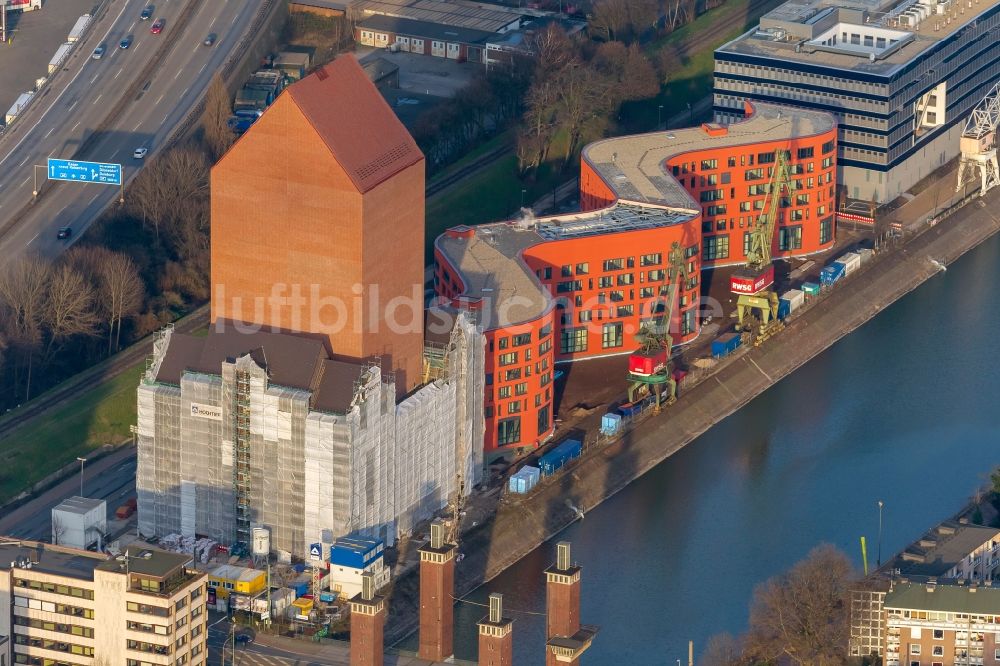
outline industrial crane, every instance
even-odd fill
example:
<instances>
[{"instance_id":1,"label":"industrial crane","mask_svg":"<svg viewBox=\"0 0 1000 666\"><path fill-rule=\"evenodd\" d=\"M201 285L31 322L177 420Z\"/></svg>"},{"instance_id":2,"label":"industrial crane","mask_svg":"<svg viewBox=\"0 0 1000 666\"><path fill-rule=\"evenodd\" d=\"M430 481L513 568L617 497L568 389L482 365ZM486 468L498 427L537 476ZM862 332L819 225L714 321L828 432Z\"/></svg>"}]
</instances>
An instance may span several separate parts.
<instances>
[{"instance_id":1,"label":"industrial crane","mask_svg":"<svg viewBox=\"0 0 1000 666\"><path fill-rule=\"evenodd\" d=\"M979 170L980 182L980 196L984 195L991 189L1000 183L1000 169L998 163L996 144L996 132L1000 123L1000 83L996 83L973 110L960 139L961 159L958 174L956 192L961 190L966 183L974 181L974 172Z\"/></svg>"},{"instance_id":2,"label":"industrial crane","mask_svg":"<svg viewBox=\"0 0 1000 666\"><path fill-rule=\"evenodd\" d=\"M770 183L762 209L750 234L750 243L745 266L734 273L730 282L731 292L738 295L737 307L738 323L735 329L748 338L752 338L757 346L784 326L777 317L779 298L772 288L774 281L774 271L772 252L778 212L783 191L791 195L791 183L789 175L788 154L787 150L777 150L775 165L772 169ZM754 331L757 321L759 325Z\"/></svg>"},{"instance_id":3,"label":"industrial crane","mask_svg":"<svg viewBox=\"0 0 1000 666\"><path fill-rule=\"evenodd\" d=\"M683 251L679 243L674 242L668 254L662 282L657 296L652 305L650 318L642 322L636 337L640 348L630 355L628 378L629 383L628 394L629 402L634 403L652 393L656 396L654 411L658 413L663 405L671 405L676 399L676 383L673 377L670 357L673 341L670 331L678 280L682 284L686 283L688 275Z\"/></svg>"}]
</instances>

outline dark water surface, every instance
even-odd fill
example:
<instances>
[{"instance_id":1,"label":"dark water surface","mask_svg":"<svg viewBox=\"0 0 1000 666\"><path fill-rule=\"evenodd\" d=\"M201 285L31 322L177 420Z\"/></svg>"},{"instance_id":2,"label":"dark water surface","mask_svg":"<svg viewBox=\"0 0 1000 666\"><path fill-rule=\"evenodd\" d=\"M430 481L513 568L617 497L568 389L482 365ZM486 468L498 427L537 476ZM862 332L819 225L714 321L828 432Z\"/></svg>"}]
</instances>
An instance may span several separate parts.
<instances>
[{"instance_id":1,"label":"dark water surface","mask_svg":"<svg viewBox=\"0 0 1000 666\"><path fill-rule=\"evenodd\" d=\"M914 292L593 511L558 537L572 541L574 558L582 567L582 622L601 625L601 631L583 664L686 664L687 640L694 640L696 657L712 634L725 630L736 634L744 629L754 585L792 565L821 541L843 548L860 566L859 536L866 535L872 563L877 551L878 499L885 500L882 552L886 557L920 536L929 526L957 510L1000 460L1000 316L992 290L1000 283L1000 238L994 237ZM483 604L490 592L501 592L514 617L515 662L520 666L544 664L544 568L554 561L554 544L547 543L468 598ZM456 657L476 659L476 622L486 613L483 607L460 603L456 609Z\"/></svg>"}]
</instances>

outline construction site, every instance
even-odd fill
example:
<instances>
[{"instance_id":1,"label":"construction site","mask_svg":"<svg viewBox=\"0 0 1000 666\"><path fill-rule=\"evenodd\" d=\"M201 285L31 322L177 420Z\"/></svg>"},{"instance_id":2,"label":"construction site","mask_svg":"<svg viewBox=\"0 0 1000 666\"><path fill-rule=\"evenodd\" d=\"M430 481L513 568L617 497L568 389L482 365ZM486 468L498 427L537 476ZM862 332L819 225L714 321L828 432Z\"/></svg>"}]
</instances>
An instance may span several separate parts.
<instances>
[{"instance_id":1,"label":"construction site","mask_svg":"<svg viewBox=\"0 0 1000 666\"><path fill-rule=\"evenodd\" d=\"M423 260L423 156L351 56L344 56L286 89L212 170L212 327L206 338L162 332L140 385L137 429L139 534L149 537L209 538L236 554L249 554L257 529L270 534L265 558L334 570L334 547L343 539L371 539L398 550L391 588L393 617L384 636L390 643L405 636L420 617L422 653L425 599L410 572L425 562L453 562L436 584L459 595L488 579L941 269L921 256L887 261L893 246L870 247L870 240L918 235L912 242L944 265L996 231L996 224L954 237L927 229L968 201L971 184L984 194L999 181L994 138L1000 111L996 87L976 108L962 135L958 195L927 215L877 225L874 217L838 211L838 122L826 111L747 101L737 122L602 140L582 149L579 212L450 229L435 241L434 300L425 310ZM382 643L385 602L366 564L355 571L365 582L350 607L369 646ZM410 326L388 326L383 304L396 298L417 302ZM573 664L594 635L581 636L558 646ZM410 549L431 519L444 513L449 521L431 528L431 548ZM443 624L429 660L446 659L451 625ZM615 471L626 433L633 464ZM512 472L532 471L523 486L505 483ZM469 565L454 569L459 539Z\"/></svg>"}]
</instances>

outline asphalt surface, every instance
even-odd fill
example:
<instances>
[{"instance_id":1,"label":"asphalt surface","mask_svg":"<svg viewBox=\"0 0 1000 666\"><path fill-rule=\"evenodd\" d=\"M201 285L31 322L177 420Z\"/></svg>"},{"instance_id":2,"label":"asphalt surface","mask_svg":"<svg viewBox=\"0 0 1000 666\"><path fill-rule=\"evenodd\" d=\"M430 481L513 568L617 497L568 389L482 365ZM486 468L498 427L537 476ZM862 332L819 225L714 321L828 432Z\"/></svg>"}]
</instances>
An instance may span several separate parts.
<instances>
[{"instance_id":1,"label":"asphalt surface","mask_svg":"<svg viewBox=\"0 0 1000 666\"><path fill-rule=\"evenodd\" d=\"M128 521L119 521L114 518L114 511L130 498L135 497L136 451L129 445L90 464L84 463L83 493L87 497L107 500L109 532L113 534L124 528ZM80 494L80 476L78 472L35 499L0 517L0 535L50 542L51 538L51 509L66 499Z\"/></svg>"},{"instance_id":2,"label":"asphalt surface","mask_svg":"<svg viewBox=\"0 0 1000 666\"><path fill-rule=\"evenodd\" d=\"M147 0L111 0L44 94L0 137L0 255L5 261L26 253L54 257L66 249L105 208L120 198L118 187L94 184L51 182L40 189L40 196L24 217L16 216L32 199L37 165L44 165L48 157L122 163L126 181L135 176L143 161L131 157L136 147L149 147L149 160L174 128L199 101L216 71L220 69L249 26L263 0L198 0L190 20L181 25L173 25L189 0L157 0L153 18L165 18L166 25L161 35L150 34L151 21L139 21L139 15ZM125 101L125 106L112 128L96 134L113 108L136 84L140 92ZM174 40L164 61L157 63L149 80L139 80L164 40ZM57 240L56 233L61 226L71 226L74 232L69 240ZM106 44L106 52L100 61L90 58L97 45ZM208 48L201 43L210 32L219 35L214 45ZM133 42L126 51L117 47L121 39L132 34ZM46 170L37 168L40 187ZM77 154L85 140L86 155Z\"/></svg>"}]
</instances>

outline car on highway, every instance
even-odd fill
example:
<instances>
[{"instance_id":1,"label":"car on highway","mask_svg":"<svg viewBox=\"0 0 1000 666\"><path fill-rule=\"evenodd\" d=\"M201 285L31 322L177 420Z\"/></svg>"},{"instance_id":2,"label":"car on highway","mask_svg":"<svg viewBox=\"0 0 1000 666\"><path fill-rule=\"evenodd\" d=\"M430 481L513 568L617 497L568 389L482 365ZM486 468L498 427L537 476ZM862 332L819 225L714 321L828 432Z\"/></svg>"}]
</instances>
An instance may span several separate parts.
<instances>
[{"instance_id":1,"label":"car on highway","mask_svg":"<svg viewBox=\"0 0 1000 666\"><path fill-rule=\"evenodd\" d=\"M203 42L203 46L211 47L215 42L218 36L214 33L209 33Z\"/></svg>"},{"instance_id":2,"label":"car on highway","mask_svg":"<svg viewBox=\"0 0 1000 666\"><path fill-rule=\"evenodd\" d=\"M248 644L254 642L254 636L249 633L239 633L235 635L235 642L242 644Z\"/></svg>"},{"instance_id":3,"label":"car on highway","mask_svg":"<svg viewBox=\"0 0 1000 666\"><path fill-rule=\"evenodd\" d=\"M72 234L72 228L68 226L64 227L60 227L57 233L57 239L64 240L70 238Z\"/></svg>"},{"instance_id":4,"label":"car on highway","mask_svg":"<svg viewBox=\"0 0 1000 666\"><path fill-rule=\"evenodd\" d=\"M152 25L150 31L153 34L160 34L162 31L165 24L165 19L159 17Z\"/></svg>"},{"instance_id":5,"label":"car on highway","mask_svg":"<svg viewBox=\"0 0 1000 666\"><path fill-rule=\"evenodd\" d=\"M148 5L143 8L140 14L140 20L148 20L152 17L154 10L154 5Z\"/></svg>"},{"instance_id":6,"label":"car on highway","mask_svg":"<svg viewBox=\"0 0 1000 666\"><path fill-rule=\"evenodd\" d=\"M101 60L106 51L106 45L102 43L95 48L93 52L91 57L95 60Z\"/></svg>"},{"instance_id":7,"label":"car on highway","mask_svg":"<svg viewBox=\"0 0 1000 666\"><path fill-rule=\"evenodd\" d=\"M134 37L130 34L123 38L119 43L119 48L123 50L128 49L131 45Z\"/></svg>"},{"instance_id":8,"label":"car on highway","mask_svg":"<svg viewBox=\"0 0 1000 666\"><path fill-rule=\"evenodd\" d=\"M148 148L144 147L139 147L134 150L133 154L133 158L138 159L143 159L148 152Z\"/></svg>"}]
</instances>

